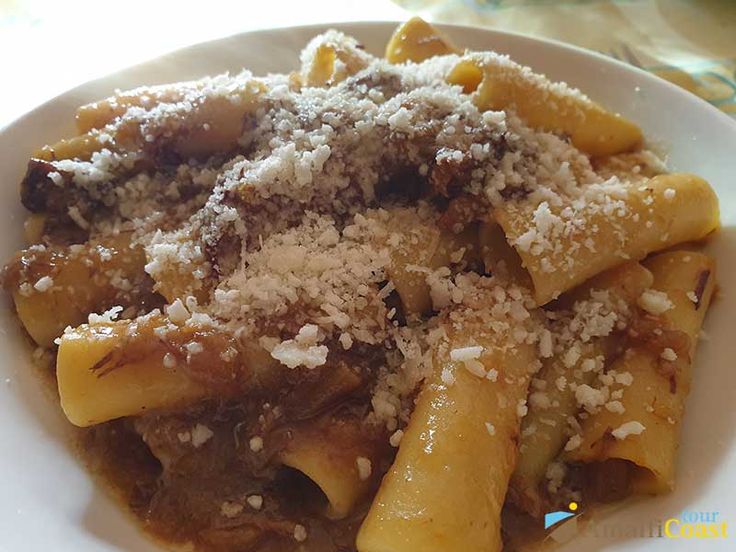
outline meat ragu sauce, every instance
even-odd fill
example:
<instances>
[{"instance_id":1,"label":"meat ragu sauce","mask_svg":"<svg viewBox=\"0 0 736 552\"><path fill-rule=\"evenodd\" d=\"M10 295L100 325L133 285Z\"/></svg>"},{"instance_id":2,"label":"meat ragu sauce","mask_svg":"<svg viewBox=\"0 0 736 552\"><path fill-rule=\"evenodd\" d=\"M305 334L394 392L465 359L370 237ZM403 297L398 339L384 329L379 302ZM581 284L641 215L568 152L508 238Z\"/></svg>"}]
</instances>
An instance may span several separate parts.
<instances>
[{"instance_id":1,"label":"meat ragu sauce","mask_svg":"<svg viewBox=\"0 0 736 552\"><path fill-rule=\"evenodd\" d=\"M170 543L196 543L199 549L212 552L237 550L284 552L295 550L321 552L354 551L355 536L381 478L392 461L395 449L389 447L385 430L364 423L372 380L362 371L350 370L350 364L370 365L371 351L365 348L353 357L345 353L337 362L312 370L281 371L268 381L250 382L250 394L243 398L208 400L184 411L151 413L138 418L112 421L78 432L82 456L150 533ZM310 478L281 462L278 455L306 434L312 445L320 443L336 457L336 464L349 465L358 455L374 459L370 491L347 519L329 520L327 498ZM588 465L572 466L568 486L583 497L588 520L593 513L595 504L612 502L629 496L631 481L641 469L626 460L612 460ZM606 355L610 364L631 346L644 344L657 350L667 346L685 355L689 345L687 335L667 327L660 319L637 308L627 330L618 334L616 350ZM509 551L520 550L544 537L537 520L509 503L504 510L504 538ZM216 389L229 385L232 393L233 373L246 374L245 366L217 372L203 370L218 363L206 354L190 367ZM146 348L162 345L144 330L130 350L145 354ZM212 432L203 446L191 446L199 425ZM294 526L298 523L308 528L310 539L303 543L294 540ZM251 450L249 435L262 435L263 449ZM547 509L565 508L562 500L547 496ZM248 506L247 497L258 496L264 501L258 510ZM661 360L660 370L668 371L668 362ZM209 346L207 350L215 353L223 347Z\"/></svg>"},{"instance_id":2,"label":"meat ragu sauce","mask_svg":"<svg viewBox=\"0 0 736 552\"><path fill-rule=\"evenodd\" d=\"M243 403L205 403L184 413L147 415L135 420L112 421L80 432L80 443L83 454L92 467L140 520L147 531L167 542L179 543L194 542L203 550L220 551L245 550L282 552L297 550L321 551L354 551L355 535L369 504L368 499L347 519L331 520L326 517L329 502L314 482L298 471L283 465L277 459L278 454L302 428L298 422L290 422L286 415L275 421L273 414L278 405L264 414L251 413ZM386 470L392 456L371 428L361 428L358 415L362 408L348 401L322 414L318 423L325 445L353 460L356 456L356 437L361 439L359 448L364 449L368 440L375 442L383 453L376 465L377 474ZM261 416L270 429L266 432L264 449L257 454L249 448L247 426L260 423ZM198 424L205 424L213 433L206 445L195 448L181 438ZM307 527L311 538L302 544L294 539L294 528L297 523ZM250 507L245 499L250 496L264 497L260 510ZM380 478L373 477L372 487L376 488Z\"/></svg>"},{"instance_id":3,"label":"meat ragu sauce","mask_svg":"<svg viewBox=\"0 0 736 552\"><path fill-rule=\"evenodd\" d=\"M278 368L267 377L251 374L245 365L222 363L219 354L223 347L200 336L197 341L205 345L205 352L187 365L193 376L219 395L231 395L231 400L210 399L182 411L149 413L137 418L108 422L82 431L82 449L86 457L149 531L169 542L196 543L201 550L295 551L354 551L355 534L372 496L394 455L384 428L363 422L368 412L376 354L364 347L336 356L333 362L312 370ZM334 463L335 469L350 469L358 456L370 459L373 468L364 502L347 519L329 520L329 501L311 479L282 463L281 456L307 439L308 446L331 451L325 463ZM149 329L143 327L121 351L146 356L152 348L163 347L178 354L176 346L157 339ZM97 364L102 378L124 360L111 355ZM304 526L311 537L304 543L294 539L296 525ZM257 445L249 439L258 434Z\"/></svg>"},{"instance_id":4,"label":"meat ragu sauce","mask_svg":"<svg viewBox=\"0 0 736 552\"><path fill-rule=\"evenodd\" d=\"M257 373L238 354L225 363L220 354L234 343L227 336L216 332L181 330L162 338L153 331L160 319L155 316L140 324L121 345L99 360L92 368L101 379L122 365L166 351L178 358L186 356L185 344L195 338L205 349L185 364L190 376L218 397L175 412L162 411L104 423L74 432L80 454L89 467L150 533L168 543L195 543L198 550L217 552L237 550L285 552L295 550L322 552L354 550L355 535L381 477L396 453L389 445L385 428L364 422L370 403L370 393L381 358L380 351L364 346L333 355L330 362L315 369L300 368L292 370L277 364ZM336 467L352 466L357 456L371 459L373 470L365 497L345 519L330 519L328 499L310 478L281 462L280 455L307 437L310 446L327 448ZM61 252L51 248L30 259L22 254L4 268L3 283L10 290L32 271L33 280L59 273L56 267L70 263ZM150 284L135 289L135 301L145 305L159 305L163 299L150 291ZM305 526L311 538L305 543L294 538L296 525ZM47 367L48 385L55 388L54 367ZM262 443L255 451L248 439L257 434ZM248 497L258 497L253 507L248 503Z\"/></svg>"}]
</instances>

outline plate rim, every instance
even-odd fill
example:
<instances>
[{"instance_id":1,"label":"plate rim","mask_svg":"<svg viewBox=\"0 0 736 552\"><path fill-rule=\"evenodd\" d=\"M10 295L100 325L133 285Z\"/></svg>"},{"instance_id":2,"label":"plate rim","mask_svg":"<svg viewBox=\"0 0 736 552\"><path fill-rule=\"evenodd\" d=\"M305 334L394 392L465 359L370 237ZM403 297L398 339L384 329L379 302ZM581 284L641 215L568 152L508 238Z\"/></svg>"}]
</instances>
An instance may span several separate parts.
<instances>
[{"instance_id":1,"label":"plate rim","mask_svg":"<svg viewBox=\"0 0 736 552\"><path fill-rule=\"evenodd\" d=\"M146 64L172 56L184 55L199 48L212 47L217 43L235 40L246 35L257 35L280 34L291 31L320 33L333 28L350 35L349 27L360 28L370 27L381 29L391 26L393 30L404 21L387 20L376 20L335 21L302 25L291 25L249 30L230 34L208 40L201 41L164 52L160 54L119 68L94 78L86 80L61 92L37 105L0 126L0 136L10 132L43 109L67 95L82 91L122 73L129 72ZM736 133L736 120L702 98L644 69L613 58L595 50L572 44L556 39L535 36L530 34L486 27L481 25L440 23L428 21L434 26L450 34L461 33L464 29L503 37L508 36L527 43L551 46L576 54L595 58L600 62L631 72L651 82L664 86L683 98L699 104L718 120ZM133 86L145 86L145 83Z\"/></svg>"}]
</instances>

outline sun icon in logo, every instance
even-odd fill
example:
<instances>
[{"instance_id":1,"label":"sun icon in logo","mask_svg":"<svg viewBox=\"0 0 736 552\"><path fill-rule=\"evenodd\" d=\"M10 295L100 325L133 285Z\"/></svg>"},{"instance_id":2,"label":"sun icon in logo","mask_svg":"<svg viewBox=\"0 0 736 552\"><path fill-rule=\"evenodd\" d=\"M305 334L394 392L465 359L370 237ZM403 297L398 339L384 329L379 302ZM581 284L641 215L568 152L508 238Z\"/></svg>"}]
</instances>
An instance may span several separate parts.
<instances>
[{"instance_id":1,"label":"sun icon in logo","mask_svg":"<svg viewBox=\"0 0 736 552\"><path fill-rule=\"evenodd\" d=\"M579 506L577 502L572 501L568 505L569 511L558 511L546 513L544 517L545 530L553 526L564 520L568 519L577 515L575 512L578 510Z\"/></svg>"}]
</instances>

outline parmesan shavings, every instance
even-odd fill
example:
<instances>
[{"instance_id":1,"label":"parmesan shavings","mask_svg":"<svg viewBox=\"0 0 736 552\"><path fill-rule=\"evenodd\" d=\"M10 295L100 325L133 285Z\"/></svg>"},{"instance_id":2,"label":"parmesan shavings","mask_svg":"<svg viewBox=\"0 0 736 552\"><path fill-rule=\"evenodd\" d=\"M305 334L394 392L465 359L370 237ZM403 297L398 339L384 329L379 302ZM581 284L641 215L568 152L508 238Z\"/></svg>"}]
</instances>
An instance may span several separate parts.
<instances>
[{"instance_id":1,"label":"parmesan shavings","mask_svg":"<svg viewBox=\"0 0 736 552\"><path fill-rule=\"evenodd\" d=\"M644 310L653 315L659 315L675 307L666 293L661 291L649 289L649 290L644 291L638 300L638 305Z\"/></svg>"},{"instance_id":2,"label":"parmesan shavings","mask_svg":"<svg viewBox=\"0 0 736 552\"><path fill-rule=\"evenodd\" d=\"M617 428L612 430L611 434L618 440L622 440L626 439L629 435L639 435L645 430L645 426L637 421L630 421L623 424Z\"/></svg>"}]
</instances>

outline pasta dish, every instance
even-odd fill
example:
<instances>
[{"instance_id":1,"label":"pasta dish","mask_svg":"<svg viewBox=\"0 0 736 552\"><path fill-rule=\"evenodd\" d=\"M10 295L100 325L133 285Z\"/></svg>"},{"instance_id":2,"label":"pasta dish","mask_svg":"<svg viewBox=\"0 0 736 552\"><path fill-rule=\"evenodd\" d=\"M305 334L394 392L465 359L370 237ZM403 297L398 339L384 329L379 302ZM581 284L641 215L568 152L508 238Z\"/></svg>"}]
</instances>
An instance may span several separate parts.
<instances>
[{"instance_id":1,"label":"pasta dish","mask_svg":"<svg viewBox=\"0 0 736 552\"><path fill-rule=\"evenodd\" d=\"M692 174L669 172L635 124L563 83L554 82L495 52L463 51L425 21L413 19L397 28L381 59L339 31L328 31L305 45L297 72L259 76L248 71L125 91L77 109L77 135L34 151L20 187L27 245L7 263L2 278L23 327L58 384L59 405L78 432L82 456L150 533L166 543L204 551L491 551L527 549L544 539L543 514L578 502L584 512L597 504L673 490L679 434L700 330L715 289L715 261L697 244L719 227L718 200L709 183Z\"/></svg>"}]
</instances>

